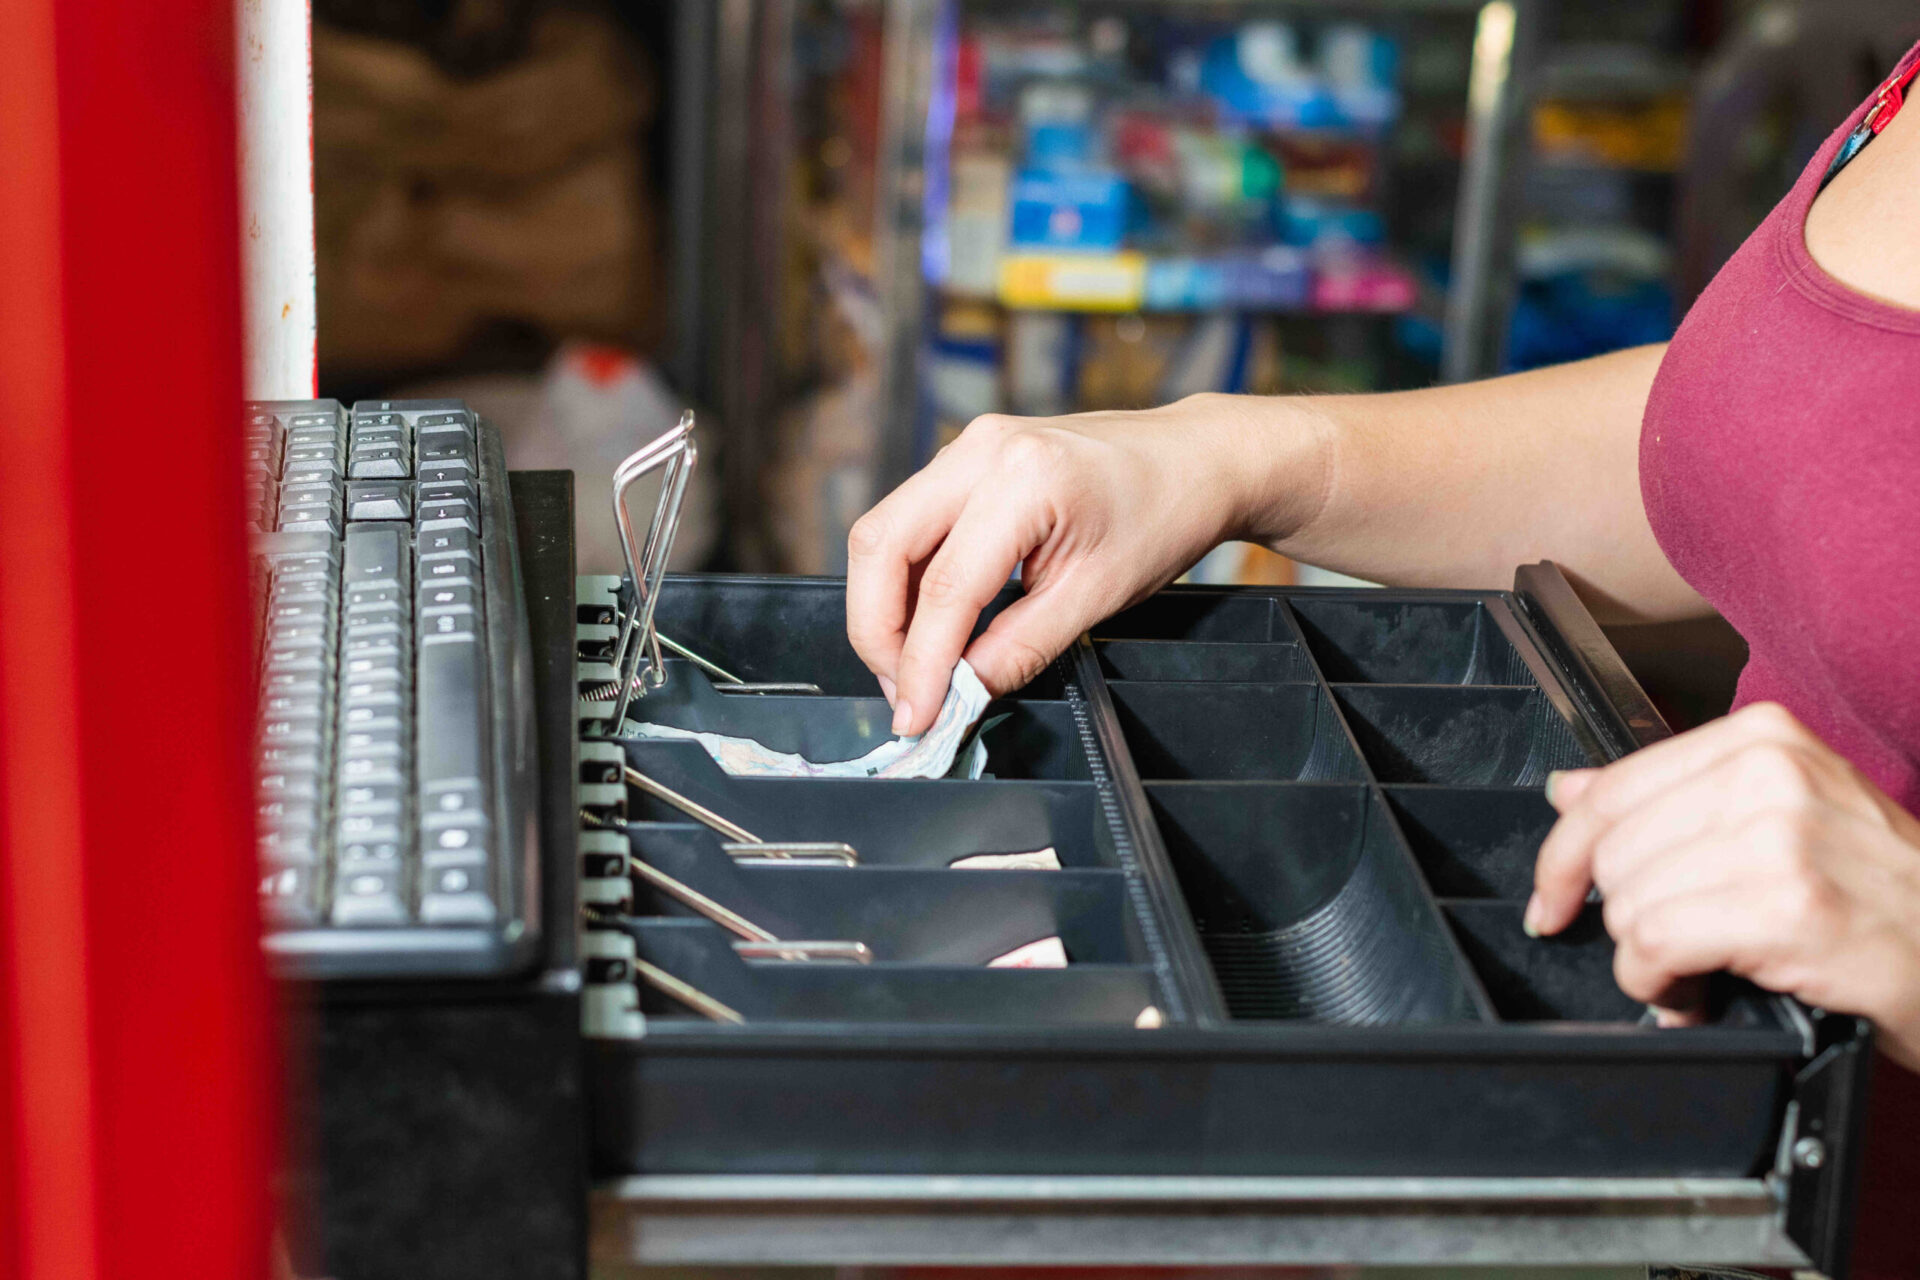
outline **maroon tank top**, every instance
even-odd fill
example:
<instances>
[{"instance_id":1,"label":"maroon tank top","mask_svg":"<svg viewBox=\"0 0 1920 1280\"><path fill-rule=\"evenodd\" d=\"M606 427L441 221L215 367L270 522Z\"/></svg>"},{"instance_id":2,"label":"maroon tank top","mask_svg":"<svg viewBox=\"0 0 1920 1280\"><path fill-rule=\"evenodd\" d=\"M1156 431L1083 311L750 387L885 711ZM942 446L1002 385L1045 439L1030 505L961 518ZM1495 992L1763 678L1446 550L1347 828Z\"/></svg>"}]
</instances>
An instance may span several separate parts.
<instances>
[{"instance_id":1,"label":"maroon tank top","mask_svg":"<svg viewBox=\"0 0 1920 1280\"><path fill-rule=\"evenodd\" d=\"M1640 475L1645 506L1662 549L1682 576L1734 625L1751 646L1737 701L1778 700L1910 811L1920 811L1920 313L1869 298L1828 276L1805 247L1804 224L1831 161L1872 100L1829 139L1790 193L1720 272L1681 324L1654 382L1640 438ZM1920 1277L1920 1079L1881 1059L1875 1070L1854 1268L1860 1280ZM1920 235L1913 227L1889 227L1886 234Z\"/></svg>"}]
</instances>

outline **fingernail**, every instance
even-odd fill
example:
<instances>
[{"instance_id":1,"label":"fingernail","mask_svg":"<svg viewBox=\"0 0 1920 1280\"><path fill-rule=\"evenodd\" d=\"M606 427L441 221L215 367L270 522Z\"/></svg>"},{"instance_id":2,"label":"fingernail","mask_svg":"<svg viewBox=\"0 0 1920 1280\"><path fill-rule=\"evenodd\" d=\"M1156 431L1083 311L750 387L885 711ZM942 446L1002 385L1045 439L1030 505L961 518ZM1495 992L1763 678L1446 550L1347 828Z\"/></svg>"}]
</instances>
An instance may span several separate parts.
<instances>
[{"instance_id":1,"label":"fingernail","mask_svg":"<svg viewBox=\"0 0 1920 1280\"><path fill-rule=\"evenodd\" d=\"M1541 934L1539 920L1541 905L1538 895L1534 894L1529 899L1523 917L1523 931L1531 938L1539 938Z\"/></svg>"},{"instance_id":2,"label":"fingernail","mask_svg":"<svg viewBox=\"0 0 1920 1280\"><path fill-rule=\"evenodd\" d=\"M885 675L879 675L877 679L883 695L890 705L894 703L896 695L896 686L894 681Z\"/></svg>"},{"instance_id":3,"label":"fingernail","mask_svg":"<svg viewBox=\"0 0 1920 1280\"><path fill-rule=\"evenodd\" d=\"M895 712L892 724L892 731L897 736L904 736L913 718L911 705L904 701L895 704Z\"/></svg>"},{"instance_id":4,"label":"fingernail","mask_svg":"<svg viewBox=\"0 0 1920 1280\"><path fill-rule=\"evenodd\" d=\"M1663 1029L1668 1029L1681 1027L1687 1025L1687 1018L1685 1014L1671 1009L1649 1005L1655 1017L1656 1026Z\"/></svg>"},{"instance_id":5,"label":"fingernail","mask_svg":"<svg viewBox=\"0 0 1920 1280\"><path fill-rule=\"evenodd\" d=\"M1545 783L1545 797L1549 804L1558 808L1558 802L1555 796L1564 776L1564 771L1555 770L1548 773Z\"/></svg>"}]
</instances>

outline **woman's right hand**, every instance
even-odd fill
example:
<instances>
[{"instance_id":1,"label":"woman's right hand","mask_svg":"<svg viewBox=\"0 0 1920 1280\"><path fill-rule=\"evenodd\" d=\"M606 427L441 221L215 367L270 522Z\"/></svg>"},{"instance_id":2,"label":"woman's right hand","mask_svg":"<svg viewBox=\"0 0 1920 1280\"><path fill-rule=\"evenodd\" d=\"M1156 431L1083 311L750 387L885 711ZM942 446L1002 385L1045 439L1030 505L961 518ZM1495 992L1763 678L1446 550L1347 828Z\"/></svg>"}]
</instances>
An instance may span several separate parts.
<instances>
[{"instance_id":1,"label":"woman's right hand","mask_svg":"<svg viewBox=\"0 0 1920 1280\"><path fill-rule=\"evenodd\" d=\"M895 708L894 733L923 733L937 716L955 664L963 655L995 696L1026 684L1090 625L1164 586L1221 541L1240 536L1278 536L1269 526L1318 502L1326 466L1312 414L1299 414L1300 431L1273 432L1271 407L1256 426L1252 400L1203 394L1160 409L1037 419L990 415L977 419L930 463L859 520L849 534L848 636ZM1019 568L1024 594L968 644L979 615Z\"/></svg>"}]
</instances>

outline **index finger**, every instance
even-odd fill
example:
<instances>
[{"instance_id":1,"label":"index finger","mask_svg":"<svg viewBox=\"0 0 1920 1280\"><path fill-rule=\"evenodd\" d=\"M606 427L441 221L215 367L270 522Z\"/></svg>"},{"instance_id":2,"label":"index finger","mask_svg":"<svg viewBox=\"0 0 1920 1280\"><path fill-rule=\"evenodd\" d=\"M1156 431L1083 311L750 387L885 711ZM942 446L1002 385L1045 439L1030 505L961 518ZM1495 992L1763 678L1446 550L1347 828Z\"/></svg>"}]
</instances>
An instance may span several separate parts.
<instances>
[{"instance_id":1,"label":"index finger","mask_svg":"<svg viewBox=\"0 0 1920 1280\"><path fill-rule=\"evenodd\" d=\"M992 493L972 496L955 521L947 539L925 568L898 667L895 734L910 735L925 731L935 719L979 615L1008 582L1013 572L1046 536L1040 505L1021 501L1018 494Z\"/></svg>"},{"instance_id":2,"label":"index finger","mask_svg":"<svg viewBox=\"0 0 1920 1280\"><path fill-rule=\"evenodd\" d=\"M901 649L906 640L911 568L939 548L965 504L974 476L944 452L859 519L849 533L846 609L848 639L861 659L879 678L896 679Z\"/></svg>"},{"instance_id":3,"label":"index finger","mask_svg":"<svg viewBox=\"0 0 1920 1280\"><path fill-rule=\"evenodd\" d=\"M1753 707L1634 753L1600 770L1569 804L1543 844L1536 861L1535 890L1524 919L1530 932L1552 934L1566 927L1578 913L1592 880L1592 859L1595 845L1612 826L1665 790L1717 764L1746 744L1772 739L1786 740L1802 732L1790 716L1776 708Z\"/></svg>"}]
</instances>

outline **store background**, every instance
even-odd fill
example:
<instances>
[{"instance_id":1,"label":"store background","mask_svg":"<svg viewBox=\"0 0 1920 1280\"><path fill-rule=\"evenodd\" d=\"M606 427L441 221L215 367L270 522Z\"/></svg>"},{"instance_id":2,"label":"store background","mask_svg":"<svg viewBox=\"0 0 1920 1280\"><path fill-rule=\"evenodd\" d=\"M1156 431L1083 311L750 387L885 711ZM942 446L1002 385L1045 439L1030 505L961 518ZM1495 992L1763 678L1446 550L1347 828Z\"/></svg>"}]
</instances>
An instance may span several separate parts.
<instances>
[{"instance_id":1,"label":"store background","mask_svg":"<svg viewBox=\"0 0 1920 1280\"><path fill-rule=\"evenodd\" d=\"M1920 34L1920 12L1893 0L456 0L315 0L315 159L321 388L331 395L462 395L500 424L513 466L573 468L579 475L582 570L615 571L620 558L601 484L618 460L693 404L700 412L704 459L675 557L680 568L841 573L850 522L975 415L1150 406L1204 389L1269 394L1399 388L1577 358L1669 336L1683 309L1789 184L1823 136ZM1614 638L1678 724L1704 719L1728 698L1743 648L1724 627L1617 633ZM1315 570L1233 544L1195 568L1207 581L1324 581Z\"/></svg>"}]
</instances>

